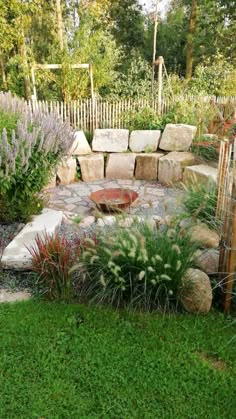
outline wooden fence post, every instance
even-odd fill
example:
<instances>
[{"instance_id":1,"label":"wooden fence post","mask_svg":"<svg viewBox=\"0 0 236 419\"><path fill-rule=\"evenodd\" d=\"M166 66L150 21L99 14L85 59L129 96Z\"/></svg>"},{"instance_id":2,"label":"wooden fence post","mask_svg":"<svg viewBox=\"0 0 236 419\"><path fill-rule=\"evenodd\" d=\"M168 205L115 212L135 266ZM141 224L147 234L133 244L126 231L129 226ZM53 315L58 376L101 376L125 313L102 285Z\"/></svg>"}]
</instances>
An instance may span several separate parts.
<instances>
[{"instance_id":1,"label":"wooden fence post","mask_svg":"<svg viewBox=\"0 0 236 419\"><path fill-rule=\"evenodd\" d=\"M162 107L162 98L163 78L163 65L164 61L162 56L158 57L158 115L161 115Z\"/></svg>"},{"instance_id":2,"label":"wooden fence post","mask_svg":"<svg viewBox=\"0 0 236 419\"><path fill-rule=\"evenodd\" d=\"M229 248L228 262L227 264L228 268L227 270L228 272L227 277L225 283L225 301L224 310L226 315L228 315L230 310L233 290L234 279L235 275L236 263L236 201L235 184L234 186L234 192L232 196L232 214L233 212L232 221L232 235Z\"/></svg>"}]
</instances>

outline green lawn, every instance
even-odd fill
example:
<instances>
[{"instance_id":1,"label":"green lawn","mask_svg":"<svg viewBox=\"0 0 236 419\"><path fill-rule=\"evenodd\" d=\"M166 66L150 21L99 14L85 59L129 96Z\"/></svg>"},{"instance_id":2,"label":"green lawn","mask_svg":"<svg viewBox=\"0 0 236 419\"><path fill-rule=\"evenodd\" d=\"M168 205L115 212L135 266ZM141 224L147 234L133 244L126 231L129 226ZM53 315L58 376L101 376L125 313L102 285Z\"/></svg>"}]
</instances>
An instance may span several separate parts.
<instances>
[{"instance_id":1,"label":"green lawn","mask_svg":"<svg viewBox=\"0 0 236 419\"><path fill-rule=\"evenodd\" d=\"M205 317L196 317L188 315L154 315L134 314L78 305L63 305L33 301L0 305L0 419L30 419L42 417L46 419L117 418L168 418L211 419L223 418L232 419L236 417L236 324L227 323L220 314L212 314Z\"/></svg>"}]
</instances>

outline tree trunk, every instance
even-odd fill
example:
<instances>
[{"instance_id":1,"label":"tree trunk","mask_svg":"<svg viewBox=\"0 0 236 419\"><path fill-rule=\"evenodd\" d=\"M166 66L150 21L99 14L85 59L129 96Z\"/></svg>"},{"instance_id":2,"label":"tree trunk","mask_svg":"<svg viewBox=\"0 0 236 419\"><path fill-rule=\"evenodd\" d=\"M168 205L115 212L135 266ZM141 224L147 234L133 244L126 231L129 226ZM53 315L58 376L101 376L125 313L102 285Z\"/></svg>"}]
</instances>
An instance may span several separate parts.
<instances>
[{"instance_id":1,"label":"tree trunk","mask_svg":"<svg viewBox=\"0 0 236 419\"><path fill-rule=\"evenodd\" d=\"M191 12L189 24L189 28L187 38L186 59L186 79L189 80L192 78L193 66L193 40L196 28L197 10L198 5L197 4L197 0L192 0Z\"/></svg>"},{"instance_id":2,"label":"tree trunk","mask_svg":"<svg viewBox=\"0 0 236 419\"><path fill-rule=\"evenodd\" d=\"M5 65L3 55L1 49L0 50L0 67L2 82L2 88L5 92L6 91L8 90L6 74L5 69Z\"/></svg>"},{"instance_id":3,"label":"tree trunk","mask_svg":"<svg viewBox=\"0 0 236 419\"><path fill-rule=\"evenodd\" d=\"M157 35L158 19L158 10L159 0L156 0L156 9L154 17L154 30L153 47L153 53L152 70L152 74L151 87L151 91L152 97L154 94L154 90L155 72L155 68L156 62L155 64L156 58L156 39Z\"/></svg>"},{"instance_id":4,"label":"tree trunk","mask_svg":"<svg viewBox=\"0 0 236 419\"><path fill-rule=\"evenodd\" d=\"M62 51L64 47L63 32L63 26L62 13L61 4L61 0L56 0L56 12L57 28L57 32L60 48Z\"/></svg>"},{"instance_id":5,"label":"tree trunk","mask_svg":"<svg viewBox=\"0 0 236 419\"><path fill-rule=\"evenodd\" d=\"M30 100L31 98L31 90L29 74L29 69L28 65L27 56L26 44L24 34L22 30L22 34L21 41L19 49L20 49L21 60L22 60L23 71L24 77L23 75L24 84L25 96L26 100Z\"/></svg>"}]
</instances>

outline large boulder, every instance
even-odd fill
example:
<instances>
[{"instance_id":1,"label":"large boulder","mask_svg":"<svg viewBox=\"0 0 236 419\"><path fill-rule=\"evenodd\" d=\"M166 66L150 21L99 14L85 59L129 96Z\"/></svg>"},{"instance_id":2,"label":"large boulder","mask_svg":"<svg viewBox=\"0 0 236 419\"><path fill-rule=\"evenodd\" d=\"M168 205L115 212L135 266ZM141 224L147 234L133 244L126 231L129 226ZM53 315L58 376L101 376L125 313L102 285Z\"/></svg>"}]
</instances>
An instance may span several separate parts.
<instances>
[{"instance_id":1,"label":"large boulder","mask_svg":"<svg viewBox=\"0 0 236 419\"><path fill-rule=\"evenodd\" d=\"M74 139L69 152L69 155L73 155L74 156L90 154L92 152L87 140L83 131L76 131L74 137Z\"/></svg>"},{"instance_id":2,"label":"large boulder","mask_svg":"<svg viewBox=\"0 0 236 419\"><path fill-rule=\"evenodd\" d=\"M120 153L116 154L110 154L107 159L106 170L106 178L113 179L132 179L134 175L134 171L135 165L136 154L132 153Z\"/></svg>"},{"instance_id":3,"label":"large boulder","mask_svg":"<svg viewBox=\"0 0 236 419\"><path fill-rule=\"evenodd\" d=\"M217 168L209 167L211 166L200 164L202 165L195 165L188 167L186 167L184 173L183 178L183 182L187 184L191 184L202 183L207 184L211 183L216 185L217 181L218 172Z\"/></svg>"},{"instance_id":4,"label":"large boulder","mask_svg":"<svg viewBox=\"0 0 236 419\"><path fill-rule=\"evenodd\" d=\"M189 165L194 164L194 159L195 159L193 154L189 152L174 152L169 153L163 157L159 158L158 180L164 184L170 185L174 183L182 181L184 168Z\"/></svg>"},{"instance_id":5,"label":"large boulder","mask_svg":"<svg viewBox=\"0 0 236 419\"><path fill-rule=\"evenodd\" d=\"M189 125L181 124L167 124L164 130L163 134L161 138L159 147L163 150L168 151L188 151L191 145L197 130L197 127Z\"/></svg>"},{"instance_id":6,"label":"large boulder","mask_svg":"<svg viewBox=\"0 0 236 419\"><path fill-rule=\"evenodd\" d=\"M158 176L158 163L159 159L164 155L160 153L149 153L147 154L141 154L136 156L136 160L135 177L136 179L145 180L156 180Z\"/></svg>"},{"instance_id":7,"label":"large boulder","mask_svg":"<svg viewBox=\"0 0 236 419\"><path fill-rule=\"evenodd\" d=\"M202 247L211 248L218 248L219 246L220 238L218 234L218 233L211 229L205 224L204 223L200 223L190 228L189 232L191 237L191 241L194 242L199 243Z\"/></svg>"},{"instance_id":8,"label":"large boulder","mask_svg":"<svg viewBox=\"0 0 236 419\"><path fill-rule=\"evenodd\" d=\"M194 258L194 262L195 266L203 271L208 274L213 274L218 272L219 260L219 251L215 249L206 249L204 250L199 250L195 253Z\"/></svg>"},{"instance_id":9,"label":"large boulder","mask_svg":"<svg viewBox=\"0 0 236 419\"><path fill-rule=\"evenodd\" d=\"M184 307L189 313L198 314L205 314L209 312L211 308L212 302L212 290L210 280L207 274L198 269L194 269L190 268L186 272L183 278L182 283L180 294L180 298L182 303Z\"/></svg>"},{"instance_id":10,"label":"large boulder","mask_svg":"<svg viewBox=\"0 0 236 419\"><path fill-rule=\"evenodd\" d=\"M102 154L90 154L92 155L80 156L78 159L80 166L82 178L83 181L91 181L102 180L104 177L104 158Z\"/></svg>"},{"instance_id":11,"label":"large boulder","mask_svg":"<svg viewBox=\"0 0 236 419\"><path fill-rule=\"evenodd\" d=\"M75 181L77 170L77 166L76 159L72 157L67 157L69 158L64 158L60 164L57 169L57 176L61 185L66 185L71 183Z\"/></svg>"},{"instance_id":12,"label":"large boulder","mask_svg":"<svg viewBox=\"0 0 236 419\"><path fill-rule=\"evenodd\" d=\"M92 147L93 151L108 152L123 152L127 151L128 147L129 134L129 130L123 129L96 129L94 133L94 137L92 143Z\"/></svg>"},{"instance_id":13,"label":"large boulder","mask_svg":"<svg viewBox=\"0 0 236 419\"><path fill-rule=\"evenodd\" d=\"M154 152L157 150L160 137L161 133L161 131L157 130L139 130L135 131L132 131L130 137L129 144L129 148L130 148L132 152L144 152L142 151L150 152Z\"/></svg>"}]
</instances>

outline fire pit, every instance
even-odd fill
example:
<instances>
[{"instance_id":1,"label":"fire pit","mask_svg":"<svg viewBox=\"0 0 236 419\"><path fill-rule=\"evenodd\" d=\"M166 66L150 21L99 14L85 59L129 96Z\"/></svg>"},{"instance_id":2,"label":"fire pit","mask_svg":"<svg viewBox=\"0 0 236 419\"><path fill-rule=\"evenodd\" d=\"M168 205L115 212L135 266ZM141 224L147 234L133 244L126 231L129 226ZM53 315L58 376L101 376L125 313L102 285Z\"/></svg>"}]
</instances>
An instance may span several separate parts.
<instances>
[{"instance_id":1,"label":"fire pit","mask_svg":"<svg viewBox=\"0 0 236 419\"><path fill-rule=\"evenodd\" d=\"M91 194L89 198L95 203L100 210L106 212L123 210L129 207L138 197L138 193L134 191L127 189L117 188L112 189L106 189L100 190Z\"/></svg>"}]
</instances>

